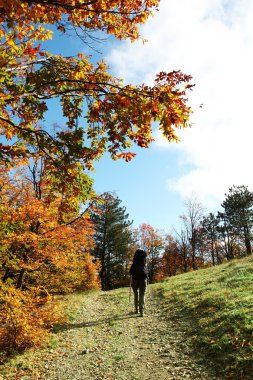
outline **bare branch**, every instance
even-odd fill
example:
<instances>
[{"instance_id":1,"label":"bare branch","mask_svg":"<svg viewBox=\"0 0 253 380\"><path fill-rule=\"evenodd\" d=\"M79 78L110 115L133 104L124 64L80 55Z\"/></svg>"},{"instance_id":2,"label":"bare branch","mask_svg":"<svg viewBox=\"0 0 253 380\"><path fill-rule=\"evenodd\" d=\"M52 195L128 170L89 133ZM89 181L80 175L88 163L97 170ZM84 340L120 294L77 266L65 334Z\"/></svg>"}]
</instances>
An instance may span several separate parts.
<instances>
[{"instance_id":1,"label":"bare branch","mask_svg":"<svg viewBox=\"0 0 253 380\"><path fill-rule=\"evenodd\" d=\"M12 72L18 70L23 70L27 68L32 65L41 64L41 63L46 61L52 58L54 56L48 56L48 57L34 61L28 63L24 65L21 64L11 68L6 68L5 71L8 72ZM1 67L3 67L2 65Z\"/></svg>"}]
</instances>

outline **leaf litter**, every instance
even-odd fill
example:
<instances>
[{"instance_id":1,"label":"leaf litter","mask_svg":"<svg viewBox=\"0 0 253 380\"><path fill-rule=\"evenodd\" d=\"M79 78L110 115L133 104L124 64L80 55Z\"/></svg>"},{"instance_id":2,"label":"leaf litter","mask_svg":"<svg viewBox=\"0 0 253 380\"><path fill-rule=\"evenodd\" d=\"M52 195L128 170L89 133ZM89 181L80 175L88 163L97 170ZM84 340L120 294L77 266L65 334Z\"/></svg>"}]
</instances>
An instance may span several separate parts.
<instances>
[{"instance_id":1,"label":"leaf litter","mask_svg":"<svg viewBox=\"0 0 253 380\"><path fill-rule=\"evenodd\" d=\"M23 380L160 380L180 380L184 379L197 380L217 380L218 378L206 362L204 356L194 350L191 336L189 336L187 323L174 319L174 310L170 310L165 300L160 298L157 291L151 287L147 296L145 314L143 318L131 313L132 304L128 305L128 289L124 288L106 292L94 292L83 294L81 300L78 304L79 311L76 320L59 328L55 333L56 342L53 348L45 348L40 350L27 352L19 358L21 365L15 367L13 361L3 367L2 375L4 380L18 379Z\"/></svg>"}]
</instances>

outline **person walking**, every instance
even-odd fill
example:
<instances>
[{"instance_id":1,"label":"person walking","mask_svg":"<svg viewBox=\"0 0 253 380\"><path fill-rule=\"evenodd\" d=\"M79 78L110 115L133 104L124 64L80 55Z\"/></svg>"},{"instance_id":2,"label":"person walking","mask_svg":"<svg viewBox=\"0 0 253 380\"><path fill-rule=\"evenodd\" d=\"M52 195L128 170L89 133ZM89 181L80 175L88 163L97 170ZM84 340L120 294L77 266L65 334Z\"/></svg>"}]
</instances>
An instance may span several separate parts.
<instances>
[{"instance_id":1,"label":"person walking","mask_svg":"<svg viewBox=\"0 0 253 380\"><path fill-rule=\"evenodd\" d=\"M146 265L147 253L141 249L137 249L134 255L132 264L129 272L131 276L131 286L133 290L134 295L134 299L135 313L140 312L140 316L143 317L144 310L145 304L145 293L147 285L147 281L148 275Z\"/></svg>"}]
</instances>

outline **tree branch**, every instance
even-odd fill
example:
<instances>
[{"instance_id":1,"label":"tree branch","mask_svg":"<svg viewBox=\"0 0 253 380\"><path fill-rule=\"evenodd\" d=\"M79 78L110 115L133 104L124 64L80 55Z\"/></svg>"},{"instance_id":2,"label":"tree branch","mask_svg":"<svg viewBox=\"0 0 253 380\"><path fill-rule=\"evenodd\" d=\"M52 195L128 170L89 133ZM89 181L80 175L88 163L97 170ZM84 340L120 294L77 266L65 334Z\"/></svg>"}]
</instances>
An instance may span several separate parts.
<instances>
[{"instance_id":1,"label":"tree branch","mask_svg":"<svg viewBox=\"0 0 253 380\"><path fill-rule=\"evenodd\" d=\"M39 64L48 60L52 58L54 56L49 56L47 57L42 59L38 59L40 60L30 62L24 65L21 65L21 64L11 68L6 68L5 71L7 72L11 72L17 70L23 70L29 67L29 66ZM2 66L0 67L5 67L3 66Z\"/></svg>"}]
</instances>

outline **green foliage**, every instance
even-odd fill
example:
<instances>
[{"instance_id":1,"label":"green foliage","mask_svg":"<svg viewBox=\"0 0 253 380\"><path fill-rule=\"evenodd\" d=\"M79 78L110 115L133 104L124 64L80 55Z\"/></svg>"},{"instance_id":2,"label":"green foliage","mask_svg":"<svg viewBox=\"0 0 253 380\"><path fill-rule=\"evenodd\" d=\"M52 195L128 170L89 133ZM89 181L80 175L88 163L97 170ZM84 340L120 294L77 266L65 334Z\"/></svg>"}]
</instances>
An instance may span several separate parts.
<instances>
[{"instance_id":1,"label":"green foliage","mask_svg":"<svg viewBox=\"0 0 253 380\"><path fill-rule=\"evenodd\" d=\"M227 223L230 230L233 230L236 235L244 241L246 252L246 254L251 254L251 232L253 224L253 193L249 191L246 186L234 186L229 188L229 192L226 197L222 205L225 213L221 214L223 218Z\"/></svg>"},{"instance_id":2,"label":"green foliage","mask_svg":"<svg viewBox=\"0 0 253 380\"><path fill-rule=\"evenodd\" d=\"M127 267L129 252L129 246L132 240L129 226L133 223L128 220L128 214L126 214L126 209L120 205L121 201L115 194L109 193L104 193L101 197L101 202L98 206L96 211L90 216L94 224L95 232L94 239L96 244L93 253L94 257L100 260L101 266L101 270L100 274L102 287L103 290L107 290L115 287L124 285L128 276Z\"/></svg>"},{"instance_id":3,"label":"green foliage","mask_svg":"<svg viewBox=\"0 0 253 380\"><path fill-rule=\"evenodd\" d=\"M219 264L221 260L220 253L218 247L217 240L218 242L218 234L219 218L215 217L213 213L211 213L207 216L205 216L201 222L201 226L203 234L201 238L206 240L205 250L206 249L210 254L212 262L213 265L218 264Z\"/></svg>"}]
</instances>

